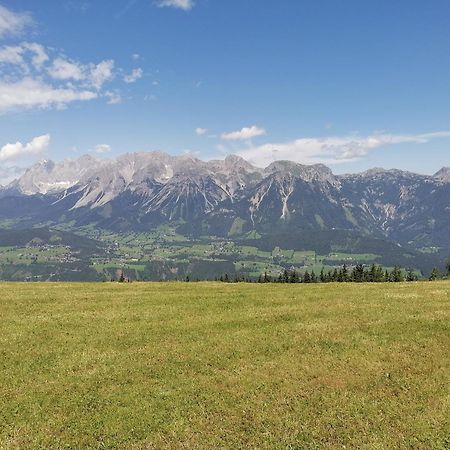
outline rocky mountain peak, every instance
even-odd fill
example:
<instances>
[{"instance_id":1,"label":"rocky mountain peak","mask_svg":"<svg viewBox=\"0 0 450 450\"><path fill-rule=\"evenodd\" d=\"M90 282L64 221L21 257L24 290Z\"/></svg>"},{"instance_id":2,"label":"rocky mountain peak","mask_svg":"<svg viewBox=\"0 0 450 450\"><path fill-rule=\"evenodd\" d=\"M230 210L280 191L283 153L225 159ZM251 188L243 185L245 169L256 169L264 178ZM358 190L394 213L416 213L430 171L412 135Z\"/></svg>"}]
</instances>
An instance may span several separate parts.
<instances>
[{"instance_id":1,"label":"rocky mountain peak","mask_svg":"<svg viewBox=\"0 0 450 450\"><path fill-rule=\"evenodd\" d=\"M237 155L227 155L224 161L224 164L227 169L232 170L244 170L250 172L256 171L258 170L247 161L243 158Z\"/></svg>"},{"instance_id":2,"label":"rocky mountain peak","mask_svg":"<svg viewBox=\"0 0 450 450\"><path fill-rule=\"evenodd\" d=\"M27 170L45 170L49 172L50 171L55 167L55 163L53 161L44 159L39 161L33 166L29 169Z\"/></svg>"},{"instance_id":3,"label":"rocky mountain peak","mask_svg":"<svg viewBox=\"0 0 450 450\"><path fill-rule=\"evenodd\" d=\"M268 175L277 174L283 176L291 176L302 180L309 183L313 182L322 183L328 183L337 186L339 185L339 181L328 167L322 164L308 165L303 165L288 161L276 161L267 167L264 172Z\"/></svg>"},{"instance_id":4,"label":"rocky mountain peak","mask_svg":"<svg viewBox=\"0 0 450 450\"><path fill-rule=\"evenodd\" d=\"M445 183L449 183L450 181L450 167L444 167L434 174L433 178Z\"/></svg>"},{"instance_id":5,"label":"rocky mountain peak","mask_svg":"<svg viewBox=\"0 0 450 450\"><path fill-rule=\"evenodd\" d=\"M358 175L366 178L380 178L393 177L402 178L420 177L420 175L410 172L397 169L372 168Z\"/></svg>"},{"instance_id":6,"label":"rocky mountain peak","mask_svg":"<svg viewBox=\"0 0 450 450\"><path fill-rule=\"evenodd\" d=\"M11 183L7 188L29 195L38 194L47 194L60 192L73 186L89 173L92 173L96 171L101 162L89 155L85 155L75 160L67 159L60 162L54 162L50 160L43 160L37 163L29 169L19 178Z\"/></svg>"}]
</instances>

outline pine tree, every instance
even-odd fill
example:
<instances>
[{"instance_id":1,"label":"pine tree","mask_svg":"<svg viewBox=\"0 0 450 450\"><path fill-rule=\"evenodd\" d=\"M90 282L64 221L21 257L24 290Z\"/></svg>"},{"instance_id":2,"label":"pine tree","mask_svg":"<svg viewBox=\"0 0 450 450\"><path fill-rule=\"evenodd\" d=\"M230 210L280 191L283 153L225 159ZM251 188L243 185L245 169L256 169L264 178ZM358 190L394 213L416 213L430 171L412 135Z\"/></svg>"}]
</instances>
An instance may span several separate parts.
<instances>
[{"instance_id":1,"label":"pine tree","mask_svg":"<svg viewBox=\"0 0 450 450\"><path fill-rule=\"evenodd\" d=\"M336 268L335 268L332 273L331 278L331 279L333 282L337 282L338 280L338 272Z\"/></svg>"},{"instance_id":2,"label":"pine tree","mask_svg":"<svg viewBox=\"0 0 450 450\"><path fill-rule=\"evenodd\" d=\"M320 282L323 283L327 280L325 280L324 268L322 266L321 271L319 277Z\"/></svg>"},{"instance_id":3,"label":"pine tree","mask_svg":"<svg viewBox=\"0 0 450 450\"><path fill-rule=\"evenodd\" d=\"M404 281L404 278L400 267L396 266L395 266L391 273L391 280L394 282L399 282Z\"/></svg>"},{"instance_id":4,"label":"pine tree","mask_svg":"<svg viewBox=\"0 0 450 450\"><path fill-rule=\"evenodd\" d=\"M364 266L361 264L359 264L355 266L352 271L352 280L355 282L363 282L364 280Z\"/></svg>"},{"instance_id":5,"label":"pine tree","mask_svg":"<svg viewBox=\"0 0 450 450\"><path fill-rule=\"evenodd\" d=\"M382 266L378 265L376 270L375 281L378 282L383 282L384 280L384 274Z\"/></svg>"},{"instance_id":6,"label":"pine tree","mask_svg":"<svg viewBox=\"0 0 450 450\"><path fill-rule=\"evenodd\" d=\"M291 273L289 281L291 283L298 283L298 276L296 271L294 269Z\"/></svg>"},{"instance_id":7,"label":"pine tree","mask_svg":"<svg viewBox=\"0 0 450 450\"><path fill-rule=\"evenodd\" d=\"M376 274L377 268L375 264L372 264L372 265L368 273L368 277L367 281L371 282L375 282L376 280Z\"/></svg>"},{"instance_id":8,"label":"pine tree","mask_svg":"<svg viewBox=\"0 0 450 450\"><path fill-rule=\"evenodd\" d=\"M429 278L429 281L436 281L439 277L440 279L440 273L438 269L438 268L434 267L432 271Z\"/></svg>"},{"instance_id":9,"label":"pine tree","mask_svg":"<svg viewBox=\"0 0 450 450\"><path fill-rule=\"evenodd\" d=\"M345 263L344 264L342 268L342 280L343 282L347 282L348 280L348 269Z\"/></svg>"},{"instance_id":10,"label":"pine tree","mask_svg":"<svg viewBox=\"0 0 450 450\"><path fill-rule=\"evenodd\" d=\"M317 277L314 271L315 270L312 270L311 275L311 282L313 283L317 283Z\"/></svg>"},{"instance_id":11,"label":"pine tree","mask_svg":"<svg viewBox=\"0 0 450 450\"><path fill-rule=\"evenodd\" d=\"M304 284L305 283L309 283L311 282L311 278L309 273L306 269L303 279Z\"/></svg>"}]
</instances>

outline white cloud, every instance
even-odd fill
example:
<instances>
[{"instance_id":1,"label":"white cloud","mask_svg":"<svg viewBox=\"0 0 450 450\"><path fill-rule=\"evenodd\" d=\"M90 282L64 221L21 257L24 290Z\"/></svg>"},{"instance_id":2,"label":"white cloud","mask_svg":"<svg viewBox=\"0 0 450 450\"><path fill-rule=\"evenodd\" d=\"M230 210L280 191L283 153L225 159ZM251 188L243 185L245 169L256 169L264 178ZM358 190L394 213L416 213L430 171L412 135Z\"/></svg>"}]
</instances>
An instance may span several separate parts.
<instances>
[{"instance_id":1,"label":"white cloud","mask_svg":"<svg viewBox=\"0 0 450 450\"><path fill-rule=\"evenodd\" d=\"M94 150L95 152L100 154L107 153L111 151L111 146L107 144L99 144L95 146Z\"/></svg>"},{"instance_id":2,"label":"white cloud","mask_svg":"<svg viewBox=\"0 0 450 450\"><path fill-rule=\"evenodd\" d=\"M132 71L131 74L129 74L124 77L124 81L129 84L132 83L133 83L142 78L143 74L143 70L141 68L137 68Z\"/></svg>"},{"instance_id":3,"label":"white cloud","mask_svg":"<svg viewBox=\"0 0 450 450\"><path fill-rule=\"evenodd\" d=\"M26 170L25 168L19 167L15 165L10 166L6 166L2 165L0 168L0 185L6 185L23 174Z\"/></svg>"},{"instance_id":4,"label":"white cloud","mask_svg":"<svg viewBox=\"0 0 450 450\"><path fill-rule=\"evenodd\" d=\"M6 46L0 47L0 113L9 110L56 107L63 108L69 103L78 100L90 100L104 96L101 91L104 84L114 78L114 60L104 60L97 64L91 63L85 64L60 56L52 58L52 51L35 42L24 42L15 46ZM120 103L120 94L107 95L110 103Z\"/></svg>"},{"instance_id":5,"label":"white cloud","mask_svg":"<svg viewBox=\"0 0 450 450\"><path fill-rule=\"evenodd\" d=\"M15 46L5 46L0 49L0 63L15 66L19 66L25 73L29 73L33 66L36 70L40 70L42 66L49 58L43 46L36 43L29 43L25 42ZM28 52L29 57L30 61L25 61L25 56Z\"/></svg>"},{"instance_id":6,"label":"white cloud","mask_svg":"<svg viewBox=\"0 0 450 450\"><path fill-rule=\"evenodd\" d=\"M119 93L110 91L106 91L108 92L105 92L105 96L109 99L107 103L110 105L113 105L120 104L122 101L121 95Z\"/></svg>"},{"instance_id":7,"label":"white cloud","mask_svg":"<svg viewBox=\"0 0 450 450\"><path fill-rule=\"evenodd\" d=\"M59 80L71 80L80 81L85 79L86 77L83 66L77 62L73 62L66 60L62 58L56 58L51 66L48 70L49 75L53 78Z\"/></svg>"},{"instance_id":8,"label":"white cloud","mask_svg":"<svg viewBox=\"0 0 450 450\"><path fill-rule=\"evenodd\" d=\"M195 4L193 0L160 0L156 2L159 7L170 7L185 10L185 11L189 10L193 8Z\"/></svg>"},{"instance_id":9,"label":"white cloud","mask_svg":"<svg viewBox=\"0 0 450 450\"><path fill-rule=\"evenodd\" d=\"M109 104L119 104L122 100L117 88L105 92L105 84L113 80L117 73L124 73L121 69L115 69L115 62L111 60L104 60L97 63L89 62L85 63L56 54L55 49L44 46L36 42L23 42L19 44L0 47L0 113L10 110L57 107L63 108L73 101L107 98ZM16 13L0 4L0 38L18 35L34 22L31 15L27 13ZM126 83L133 83L144 76L141 68L137 68L123 78ZM80 6L81 10L85 11L91 2L74 2L70 1L66 4L69 9L75 6ZM131 56L135 60L140 60L140 56L136 53Z\"/></svg>"},{"instance_id":10,"label":"white cloud","mask_svg":"<svg viewBox=\"0 0 450 450\"><path fill-rule=\"evenodd\" d=\"M52 66L48 69L48 73L53 79L60 80L65 80L84 81L86 85L93 87L98 90L100 90L105 82L110 81L114 76L113 70L114 68L114 60L106 60L96 64L91 63L86 65L59 57L53 61Z\"/></svg>"},{"instance_id":11,"label":"white cloud","mask_svg":"<svg viewBox=\"0 0 450 450\"><path fill-rule=\"evenodd\" d=\"M40 155L46 152L50 143L50 135L46 134L33 139L29 143L23 144L21 142L17 142L13 144L7 144L3 146L0 150L0 162L15 161L20 158L26 156L31 156Z\"/></svg>"},{"instance_id":12,"label":"white cloud","mask_svg":"<svg viewBox=\"0 0 450 450\"><path fill-rule=\"evenodd\" d=\"M98 90L102 87L104 83L113 79L114 77L113 69L114 69L114 60L105 60L96 65L91 64L90 69L90 73L88 77L90 84Z\"/></svg>"},{"instance_id":13,"label":"white cloud","mask_svg":"<svg viewBox=\"0 0 450 450\"><path fill-rule=\"evenodd\" d=\"M0 6L0 38L7 36L14 36L18 35L24 31L24 29L33 24L33 19L29 13L17 13L12 11L1 5Z\"/></svg>"},{"instance_id":14,"label":"white cloud","mask_svg":"<svg viewBox=\"0 0 450 450\"><path fill-rule=\"evenodd\" d=\"M259 136L266 135L266 130L262 128L255 126L250 127L245 127L238 131L227 133L223 133L221 136L222 139L231 141L240 140L248 140L255 137Z\"/></svg>"},{"instance_id":15,"label":"white cloud","mask_svg":"<svg viewBox=\"0 0 450 450\"><path fill-rule=\"evenodd\" d=\"M10 110L57 107L62 109L72 102L79 100L90 100L98 98L106 98L109 105L121 103L122 99L118 88L105 90L105 84L113 80L117 73L124 73L120 68L115 71L115 62L111 60L104 60L97 63L84 63L68 58L63 55L55 55L55 49L47 48L36 42L24 42L17 45L0 47L0 113ZM143 76L142 68L136 68L123 79L127 83L133 83Z\"/></svg>"},{"instance_id":16,"label":"white cloud","mask_svg":"<svg viewBox=\"0 0 450 450\"><path fill-rule=\"evenodd\" d=\"M406 143L417 144L426 143L433 139L450 137L450 131L439 132L413 135L375 134L366 137L354 136L318 138L301 138L294 141L282 143L270 143L245 149L237 153L254 164L264 167L276 160L288 160L304 164L314 164L318 163L335 164L353 161L365 156L375 149L387 146Z\"/></svg>"},{"instance_id":17,"label":"white cloud","mask_svg":"<svg viewBox=\"0 0 450 450\"><path fill-rule=\"evenodd\" d=\"M136 53L133 53L135 54L131 54L133 55L131 56L134 61L138 61L141 57L140 54Z\"/></svg>"},{"instance_id":18,"label":"white cloud","mask_svg":"<svg viewBox=\"0 0 450 450\"><path fill-rule=\"evenodd\" d=\"M0 80L0 112L22 108L26 109L37 108L48 108L52 107L63 108L69 103L76 101L85 101L94 99L98 97L97 93L87 90L68 87L61 88L52 86L40 80L29 77L26 77L16 82L5 82Z\"/></svg>"},{"instance_id":19,"label":"white cloud","mask_svg":"<svg viewBox=\"0 0 450 450\"><path fill-rule=\"evenodd\" d=\"M20 46L6 46L0 49L0 63L6 64L19 65L24 65L23 53L24 49Z\"/></svg>"},{"instance_id":20,"label":"white cloud","mask_svg":"<svg viewBox=\"0 0 450 450\"><path fill-rule=\"evenodd\" d=\"M198 136L202 136L206 134L208 130L204 128L197 128L196 127L195 132Z\"/></svg>"},{"instance_id":21,"label":"white cloud","mask_svg":"<svg viewBox=\"0 0 450 450\"><path fill-rule=\"evenodd\" d=\"M32 58L32 62L35 68L38 70L42 67L43 64L49 60L49 57L43 46L37 43L23 43L22 46L23 48L28 50L34 53L34 55Z\"/></svg>"}]
</instances>

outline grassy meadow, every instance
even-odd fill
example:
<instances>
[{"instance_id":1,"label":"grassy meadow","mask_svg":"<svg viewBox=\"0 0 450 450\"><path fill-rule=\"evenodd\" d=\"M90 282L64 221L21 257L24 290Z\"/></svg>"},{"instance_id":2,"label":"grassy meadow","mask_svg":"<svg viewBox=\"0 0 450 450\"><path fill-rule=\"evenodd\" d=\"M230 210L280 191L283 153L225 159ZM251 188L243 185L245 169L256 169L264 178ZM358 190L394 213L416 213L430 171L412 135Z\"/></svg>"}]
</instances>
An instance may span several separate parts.
<instances>
[{"instance_id":1,"label":"grassy meadow","mask_svg":"<svg viewBox=\"0 0 450 450\"><path fill-rule=\"evenodd\" d=\"M450 282L389 284L268 285L201 283L0 284L0 449L269 449L286 450L315 449L450 449Z\"/></svg>"}]
</instances>

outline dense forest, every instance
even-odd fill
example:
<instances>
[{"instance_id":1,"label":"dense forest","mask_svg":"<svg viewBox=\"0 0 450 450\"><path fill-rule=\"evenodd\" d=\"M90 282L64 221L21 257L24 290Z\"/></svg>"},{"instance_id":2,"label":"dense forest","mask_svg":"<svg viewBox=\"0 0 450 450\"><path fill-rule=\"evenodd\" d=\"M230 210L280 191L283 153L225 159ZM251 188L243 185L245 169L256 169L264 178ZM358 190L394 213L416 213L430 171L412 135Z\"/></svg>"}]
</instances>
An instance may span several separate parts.
<instances>
[{"instance_id":1,"label":"dense forest","mask_svg":"<svg viewBox=\"0 0 450 450\"><path fill-rule=\"evenodd\" d=\"M217 281L226 282L247 282L270 283L312 283L349 282L371 282L375 283L392 282L410 282L422 280L434 281L445 278L450 278L450 261L446 261L446 274L441 273L438 268L433 269L429 277L425 279L418 276L412 269L405 271L397 266L390 270L384 269L381 265L373 264L369 266L358 264L350 269L344 264L341 268L337 268L327 271L323 268L317 275L314 270L301 273L295 270L286 270L277 277L272 277L266 272L260 275L257 280L236 276L232 279L226 274L220 277ZM189 276L185 281L190 281Z\"/></svg>"}]
</instances>

